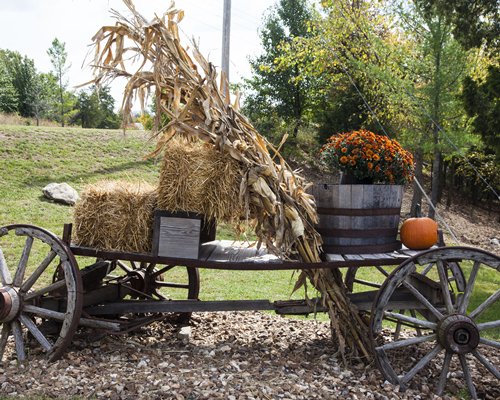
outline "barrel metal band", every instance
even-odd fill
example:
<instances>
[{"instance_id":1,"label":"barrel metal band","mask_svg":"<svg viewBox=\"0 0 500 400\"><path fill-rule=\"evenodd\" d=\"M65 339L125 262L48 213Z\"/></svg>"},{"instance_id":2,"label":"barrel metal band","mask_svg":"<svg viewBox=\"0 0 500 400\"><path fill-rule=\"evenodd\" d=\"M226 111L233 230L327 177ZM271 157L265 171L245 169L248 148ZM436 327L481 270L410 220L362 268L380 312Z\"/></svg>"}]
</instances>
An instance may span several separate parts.
<instances>
[{"instance_id":1,"label":"barrel metal band","mask_svg":"<svg viewBox=\"0 0 500 400\"><path fill-rule=\"evenodd\" d=\"M327 245L323 244L323 250L325 253L342 254L352 254L375 253L379 253L390 252L395 251L401 249L401 242L396 241L392 243L388 244L366 245L340 246Z\"/></svg>"},{"instance_id":2,"label":"barrel metal band","mask_svg":"<svg viewBox=\"0 0 500 400\"><path fill-rule=\"evenodd\" d=\"M318 207L317 210L318 214L328 215L347 216L371 216L394 215L399 215L401 210L400 208L372 208L362 209L340 208L330 208Z\"/></svg>"},{"instance_id":3,"label":"barrel metal band","mask_svg":"<svg viewBox=\"0 0 500 400\"><path fill-rule=\"evenodd\" d=\"M398 228L378 228L370 229L372 228L358 229L348 229L326 228L317 228L318 233L329 237L350 238L361 238L384 237L393 237L395 238L398 232Z\"/></svg>"}]
</instances>

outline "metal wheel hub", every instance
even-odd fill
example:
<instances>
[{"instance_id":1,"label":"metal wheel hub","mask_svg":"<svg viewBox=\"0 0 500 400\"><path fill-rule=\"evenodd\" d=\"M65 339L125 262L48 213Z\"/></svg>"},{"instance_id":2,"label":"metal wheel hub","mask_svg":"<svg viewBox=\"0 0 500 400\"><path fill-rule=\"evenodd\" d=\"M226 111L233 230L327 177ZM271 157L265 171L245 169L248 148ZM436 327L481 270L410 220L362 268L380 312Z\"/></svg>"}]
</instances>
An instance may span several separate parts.
<instances>
[{"instance_id":1,"label":"metal wheel hub","mask_svg":"<svg viewBox=\"0 0 500 400\"><path fill-rule=\"evenodd\" d=\"M464 315L458 314L454 314L446 317L440 322L437 331L438 339L441 345L453 353L462 354L468 353L474 350L478 346L480 337L478 328L472 319Z\"/></svg>"},{"instance_id":2,"label":"metal wheel hub","mask_svg":"<svg viewBox=\"0 0 500 400\"><path fill-rule=\"evenodd\" d=\"M0 322L8 322L12 320L16 317L19 312L20 308L20 297L16 290L9 287L0 288Z\"/></svg>"}]
</instances>

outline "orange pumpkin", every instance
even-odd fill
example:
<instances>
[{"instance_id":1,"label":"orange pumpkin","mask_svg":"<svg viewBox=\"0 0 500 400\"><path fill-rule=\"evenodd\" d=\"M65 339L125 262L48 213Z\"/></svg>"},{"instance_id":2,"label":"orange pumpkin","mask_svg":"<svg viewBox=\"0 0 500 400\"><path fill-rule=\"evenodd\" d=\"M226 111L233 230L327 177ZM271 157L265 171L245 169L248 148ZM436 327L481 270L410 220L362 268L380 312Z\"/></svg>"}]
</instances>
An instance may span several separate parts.
<instances>
[{"instance_id":1,"label":"orange pumpkin","mask_svg":"<svg viewBox=\"0 0 500 400\"><path fill-rule=\"evenodd\" d=\"M422 250L427 249L434 245L438 240L438 225L433 219L425 217L418 218L409 218L401 225L400 234L401 242L410 249L417 250Z\"/></svg>"}]
</instances>

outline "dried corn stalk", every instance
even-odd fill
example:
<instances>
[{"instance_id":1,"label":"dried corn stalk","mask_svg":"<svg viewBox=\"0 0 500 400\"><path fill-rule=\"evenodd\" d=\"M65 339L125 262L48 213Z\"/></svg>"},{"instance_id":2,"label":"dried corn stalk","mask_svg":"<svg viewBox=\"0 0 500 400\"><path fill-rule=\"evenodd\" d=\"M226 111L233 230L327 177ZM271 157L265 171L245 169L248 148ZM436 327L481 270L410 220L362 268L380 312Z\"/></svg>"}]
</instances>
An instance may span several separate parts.
<instances>
[{"instance_id":1,"label":"dried corn stalk","mask_svg":"<svg viewBox=\"0 0 500 400\"><path fill-rule=\"evenodd\" d=\"M102 84L111 79L119 76L128 78L123 101L123 113L129 115L134 95L144 104L145 96L154 90L157 110L155 129L157 140L156 153L160 153L174 135L181 135L187 138L197 138L214 145L219 151L228 153L243 166L244 175L239 192L247 214L257 219L256 234L270 251L283 258L297 258L304 262L320 262L321 238L314 228L317 218L314 198L305 191L308 185L303 178L293 171L281 156L255 129L243 115L239 113L237 104L231 105L228 93L221 93L217 83L216 68L201 55L195 44L191 51L193 59L181 44L177 25L183 19L183 12L174 8L173 3L164 15L149 21L139 14L130 0L123 0L133 15L128 19L114 12L117 22L115 26L103 26L94 37L95 53L96 84ZM305 284L307 277L322 294L324 302L328 306L334 337L338 338L340 353L344 356L346 348L353 354L370 359L368 347L368 329L365 321L348 301L340 272L336 270L314 270L301 273L298 284ZM131 57L135 57L138 66L130 73L124 65Z\"/></svg>"}]
</instances>

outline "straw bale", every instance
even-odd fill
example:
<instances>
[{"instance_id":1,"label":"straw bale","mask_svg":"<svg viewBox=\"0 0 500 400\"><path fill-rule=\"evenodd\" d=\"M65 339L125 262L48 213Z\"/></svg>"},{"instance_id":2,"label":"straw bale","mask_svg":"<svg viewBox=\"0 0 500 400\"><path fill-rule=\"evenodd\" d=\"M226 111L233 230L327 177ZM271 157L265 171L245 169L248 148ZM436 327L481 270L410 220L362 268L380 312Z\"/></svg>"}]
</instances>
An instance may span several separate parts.
<instances>
[{"instance_id":1,"label":"straw bale","mask_svg":"<svg viewBox=\"0 0 500 400\"><path fill-rule=\"evenodd\" d=\"M164 148L158 191L158 208L173 211L188 211L203 214L209 219L231 223L237 221L243 213L243 208L239 194L241 179L241 172L239 163L228 154L216 150L213 145L199 141L187 141L180 138L171 140Z\"/></svg>"},{"instance_id":2,"label":"straw bale","mask_svg":"<svg viewBox=\"0 0 500 400\"><path fill-rule=\"evenodd\" d=\"M101 181L95 184L88 185L81 194L81 198L75 206L74 213L75 240L77 244L100 249L133 252L151 252L152 242L153 215L157 197L156 190L150 185L146 183L131 183L124 181Z\"/></svg>"}]
</instances>

